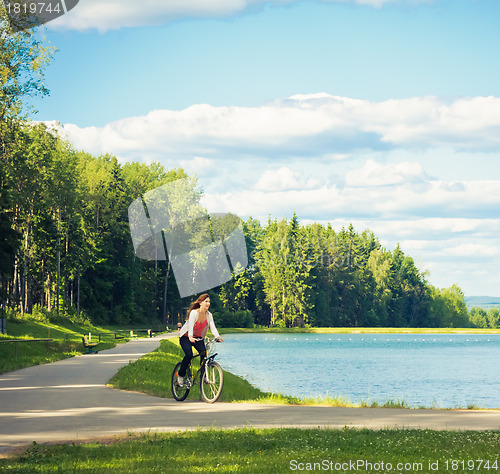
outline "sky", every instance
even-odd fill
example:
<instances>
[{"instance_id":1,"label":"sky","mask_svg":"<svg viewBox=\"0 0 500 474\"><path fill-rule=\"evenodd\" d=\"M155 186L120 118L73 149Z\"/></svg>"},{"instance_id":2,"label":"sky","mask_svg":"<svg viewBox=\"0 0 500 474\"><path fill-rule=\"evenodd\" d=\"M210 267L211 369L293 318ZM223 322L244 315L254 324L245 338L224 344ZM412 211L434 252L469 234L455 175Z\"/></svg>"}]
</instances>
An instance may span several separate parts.
<instances>
[{"instance_id":1,"label":"sky","mask_svg":"<svg viewBox=\"0 0 500 474\"><path fill-rule=\"evenodd\" d=\"M45 35L58 50L45 75L51 96L35 100L36 120L59 122L76 148L95 154L112 153L123 163L160 161L167 169L180 167L197 176L204 191L203 201L210 212L232 212L245 219L251 216L265 222L269 216L290 218L295 211L303 225L314 222L331 223L337 230L352 223L358 232L369 228L390 251L399 243L404 252L413 257L432 285L443 289L457 283L467 295L500 296L500 76L498 19L500 12L499 0L225 0L82 0L73 10L46 25Z\"/></svg>"}]
</instances>

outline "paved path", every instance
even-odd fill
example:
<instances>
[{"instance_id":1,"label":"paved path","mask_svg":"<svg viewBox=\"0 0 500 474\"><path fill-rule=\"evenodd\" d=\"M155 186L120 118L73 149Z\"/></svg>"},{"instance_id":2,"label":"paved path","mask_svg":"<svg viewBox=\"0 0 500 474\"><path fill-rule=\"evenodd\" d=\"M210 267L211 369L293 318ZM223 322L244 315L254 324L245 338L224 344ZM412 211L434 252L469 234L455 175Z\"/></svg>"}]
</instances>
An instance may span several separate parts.
<instances>
[{"instance_id":1,"label":"paved path","mask_svg":"<svg viewBox=\"0 0 500 474\"><path fill-rule=\"evenodd\" d=\"M0 456L17 447L35 442L71 441L136 432L173 431L211 426L228 428L241 426L264 427L329 427L407 428L500 430L500 410L423 410L284 406L229 403L208 404L190 399L182 403L138 393L113 390L104 384L123 366L158 347L160 339L166 335L153 338L136 340L99 353L80 356L50 364L23 369L0 376Z\"/></svg>"}]
</instances>

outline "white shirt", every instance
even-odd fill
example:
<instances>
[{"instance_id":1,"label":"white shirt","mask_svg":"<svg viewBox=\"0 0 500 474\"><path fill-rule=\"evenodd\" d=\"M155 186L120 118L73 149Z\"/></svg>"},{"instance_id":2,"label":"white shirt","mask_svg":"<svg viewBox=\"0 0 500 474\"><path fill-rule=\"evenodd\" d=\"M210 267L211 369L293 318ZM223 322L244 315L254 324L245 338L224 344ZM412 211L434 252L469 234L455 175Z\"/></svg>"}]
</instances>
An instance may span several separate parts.
<instances>
[{"instance_id":1,"label":"white shirt","mask_svg":"<svg viewBox=\"0 0 500 474\"><path fill-rule=\"evenodd\" d=\"M194 325L200 316L198 310L192 310L189 315L188 319L182 327L179 333L179 338L186 334L190 337L193 337ZM215 325L211 311L207 311L207 324L202 331L202 337L205 337L209 327L215 338L219 338L220 336Z\"/></svg>"}]
</instances>

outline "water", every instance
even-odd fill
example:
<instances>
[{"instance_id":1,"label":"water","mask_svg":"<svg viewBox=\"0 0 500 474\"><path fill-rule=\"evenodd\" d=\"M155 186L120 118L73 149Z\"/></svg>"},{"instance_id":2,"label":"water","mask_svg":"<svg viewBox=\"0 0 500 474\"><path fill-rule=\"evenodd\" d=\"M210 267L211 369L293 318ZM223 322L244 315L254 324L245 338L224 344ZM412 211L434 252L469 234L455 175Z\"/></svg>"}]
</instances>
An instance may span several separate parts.
<instances>
[{"instance_id":1,"label":"water","mask_svg":"<svg viewBox=\"0 0 500 474\"><path fill-rule=\"evenodd\" d=\"M261 390L301 397L342 396L355 403L370 402L404 401L411 407L440 407L444 408L465 407L472 404L486 408L500 408L500 335L346 334L238 334L226 334L223 344L217 345L218 358L225 369L243 377Z\"/></svg>"}]
</instances>

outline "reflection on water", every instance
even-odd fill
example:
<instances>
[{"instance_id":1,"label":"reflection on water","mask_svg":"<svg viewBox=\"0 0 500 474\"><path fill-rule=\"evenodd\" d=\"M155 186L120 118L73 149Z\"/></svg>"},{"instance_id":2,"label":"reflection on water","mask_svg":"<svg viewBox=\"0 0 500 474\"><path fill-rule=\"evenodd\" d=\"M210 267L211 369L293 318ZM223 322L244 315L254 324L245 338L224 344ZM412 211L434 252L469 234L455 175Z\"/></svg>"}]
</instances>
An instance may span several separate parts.
<instances>
[{"instance_id":1,"label":"reflection on water","mask_svg":"<svg viewBox=\"0 0 500 474\"><path fill-rule=\"evenodd\" d=\"M386 334L242 334L236 335L226 334L223 343L216 347L224 368L247 379L251 383L262 390L302 397L331 395L347 397L349 401L358 403L362 401L383 403L389 400L404 401L410 406L435 406L444 408L465 407L472 404L486 408L500 408L500 335Z\"/></svg>"}]
</instances>

